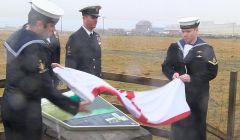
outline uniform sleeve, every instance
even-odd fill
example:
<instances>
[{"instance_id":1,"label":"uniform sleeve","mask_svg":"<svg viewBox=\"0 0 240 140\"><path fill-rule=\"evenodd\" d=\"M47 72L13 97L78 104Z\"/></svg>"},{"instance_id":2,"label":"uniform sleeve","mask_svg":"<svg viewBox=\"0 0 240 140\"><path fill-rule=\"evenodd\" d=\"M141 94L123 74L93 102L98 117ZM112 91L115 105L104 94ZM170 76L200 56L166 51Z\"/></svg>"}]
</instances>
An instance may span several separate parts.
<instances>
[{"instance_id":1,"label":"uniform sleeve","mask_svg":"<svg viewBox=\"0 0 240 140\"><path fill-rule=\"evenodd\" d=\"M55 35L57 49L56 50L56 62L60 64L60 56L61 50L61 46L58 34L56 37Z\"/></svg>"},{"instance_id":2,"label":"uniform sleeve","mask_svg":"<svg viewBox=\"0 0 240 140\"><path fill-rule=\"evenodd\" d=\"M65 60L65 66L68 67L75 69L77 69L77 64L76 59L77 61L77 56L75 55L76 53L74 50L75 47L77 47L73 36L70 36L68 41L66 45L66 49Z\"/></svg>"},{"instance_id":3,"label":"uniform sleeve","mask_svg":"<svg viewBox=\"0 0 240 140\"><path fill-rule=\"evenodd\" d=\"M41 95L45 98L46 98L54 104L61 108L62 109L72 114L75 114L79 112L79 102L73 101L67 97L63 95L57 90L51 86L52 85L48 83L52 81L51 80L47 75L49 74L45 73L43 74L42 75L42 79L41 79L44 83L42 85L43 93L45 94Z\"/></svg>"},{"instance_id":4,"label":"uniform sleeve","mask_svg":"<svg viewBox=\"0 0 240 140\"><path fill-rule=\"evenodd\" d=\"M61 48L60 44L59 44L56 50L56 63L59 63L60 65L60 58Z\"/></svg>"},{"instance_id":5,"label":"uniform sleeve","mask_svg":"<svg viewBox=\"0 0 240 140\"><path fill-rule=\"evenodd\" d=\"M193 82L207 82L213 79L217 76L218 68L218 62L215 55L214 51L212 47L209 47L205 52L203 55L203 56L205 60L204 60L206 64L206 70L190 75L192 83Z\"/></svg>"},{"instance_id":6,"label":"uniform sleeve","mask_svg":"<svg viewBox=\"0 0 240 140\"><path fill-rule=\"evenodd\" d=\"M29 97L38 99L43 97L48 99L56 105L60 107L62 109L70 113L75 114L78 112L79 108L79 103L74 101L73 101L67 97L66 97L61 94L53 87L51 75L52 70L50 65L48 66L44 61L45 57L48 53L44 52L41 46L35 45L34 45L26 47L20 57L22 64L21 63L21 68L25 75L23 79L21 80L20 89Z\"/></svg>"},{"instance_id":7,"label":"uniform sleeve","mask_svg":"<svg viewBox=\"0 0 240 140\"><path fill-rule=\"evenodd\" d=\"M175 72L174 69L174 63L173 58L177 57L175 55L174 57L173 50L173 45L172 43L168 49L167 54L167 55L162 65L162 71L169 80L172 80L172 77Z\"/></svg>"},{"instance_id":8,"label":"uniform sleeve","mask_svg":"<svg viewBox=\"0 0 240 140\"><path fill-rule=\"evenodd\" d=\"M59 48L61 48L59 39L57 35L53 34L50 38L50 45L53 50L53 62L56 63L60 63L60 53L61 49Z\"/></svg>"},{"instance_id":9,"label":"uniform sleeve","mask_svg":"<svg viewBox=\"0 0 240 140\"><path fill-rule=\"evenodd\" d=\"M59 63L60 65L60 56L61 48L58 36L57 36L53 34L51 38L50 39L51 45L53 49L53 56L52 60L53 58L53 63ZM59 86L60 81L56 76L54 73L52 75L55 87L57 87L58 84Z\"/></svg>"},{"instance_id":10,"label":"uniform sleeve","mask_svg":"<svg viewBox=\"0 0 240 140\"><path fill-rule=\"evenodd\" d=\"M55 44L53 45L56 45L56 49L55 52L56 50L54 57L55 55L54 61L55 63L59 63L60 65L60 56L61 48L60 43L58 38L55 38Z\"/></svg>"}]
</instances>

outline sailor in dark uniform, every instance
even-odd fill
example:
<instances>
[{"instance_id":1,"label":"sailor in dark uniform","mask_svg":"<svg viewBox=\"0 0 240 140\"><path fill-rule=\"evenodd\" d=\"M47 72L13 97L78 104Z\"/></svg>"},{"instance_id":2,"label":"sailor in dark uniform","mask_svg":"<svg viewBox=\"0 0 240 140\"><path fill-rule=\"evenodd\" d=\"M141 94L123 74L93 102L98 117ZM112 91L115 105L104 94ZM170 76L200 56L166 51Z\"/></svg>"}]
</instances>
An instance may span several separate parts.
<instances>
[{"instance_id":1,"label":"sailor in dark uniform","mask_svg":"<svg viewBox=\"0 0 240 140\"><path fill-rule=\"evenodd\" d=\"M96 76L101 77L101 42L100 35L94 31L93 30L96 26L99 15L99 11L102 7L97 5L98 6L91 6L85 7L79 11L82 12L83 20L83 26L77 31L70 36L68 41L66 45L66 51L65 66L68 67L87 72Z\"/></svg>"},{"instance_id":2,"label":"sailor in dark uniform","mask_svg":"<svg viewBox=\"0 0 240 140\"><path fill-rule=\"evenodd\" d=\"M52 35L46 39L48 44L49 44L49 48L51 52L51 59L52 61L50 62L55 63L61 64L60 63L60 52L61 50L59 36L57 30L54 30ZM54 73L52 74L53 82L54 86L57 87L60 81Z\"/></svg>"},{"instance_id":3,"label":"sailor in dark uniform","mask_svg":"<svg viewBox=\"0 0 240 140\"><path fill-rule=\"evenodd\" d=\"M208 44L198 36L198 26L200 22L199 18L193 17L187 17L189 18L184 18L179 21L183 39L180 40L176 43L172 43L168 49L167 53L167 57L162 65L162 71L168 78L170 80L177 78L181 79L185 82L186 96L187 103L189 104L191 111L191 115L188 117L173 124L171 128L171 136L173 140L206 140L206 119L208 106L209 94L209 81L215 78L217 74L218 68L218 63L215 56L214 52L213 47Z\"/></svg>"},{"instance_id":4,"label":"sailor in dark uniform","mask_svg":"<svg viewBox=\"0 0 240 140\"><path fill-rule=\"evenodd\" d=\"M52 52L52 63L56 63L60 64L60 50L61 52L60 43L59 36L57 30L54 30L52 35L46 39L50 46L50 48Z\"/></svg>"},{"instance_id":5,"label":"sailor in dark uniform","mask_svg":"<svg viewBox=\"0 0 240 140\"><path fill-rule=\"evenodd\" d=\"M62 9L50 1L46 0L33 0L31 3L31 9L28 16L28 24L22 27L22 28L11 35L4 44L7 51L6 81L5 90L4 89L2 108L2 116L6 140L40 140L41 138L42 127L41 104L41 98L46 98L64 110L72 114L76 114L82 106L89 103L85 102L77 102L73 101L59 93L53 86L50 74L52 72L51 61L51 52L49 51L49 47L45 41L46 38L49 37L55 28L55 25L60 17L64 13Z\"/></svg>"}]
</instances>

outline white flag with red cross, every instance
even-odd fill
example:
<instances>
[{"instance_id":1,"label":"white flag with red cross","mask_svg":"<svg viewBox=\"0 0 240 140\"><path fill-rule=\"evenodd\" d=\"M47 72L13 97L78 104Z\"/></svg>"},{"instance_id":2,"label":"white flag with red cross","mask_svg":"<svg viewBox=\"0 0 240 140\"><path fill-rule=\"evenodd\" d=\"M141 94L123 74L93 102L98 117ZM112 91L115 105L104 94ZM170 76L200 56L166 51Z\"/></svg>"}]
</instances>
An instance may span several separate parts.
<instances>
[{"instance_id":1,"label":"white flag with red cross","mask_svg":"<svg viewBox=\"0 0 240 140\"><path fill-rule=\"evenodd\" d=\"M128 91L118 90L113 87L102 79L91 74L81 71L70 68L65 67L61 68L57 67L53 69L53 70L60 80L61 80L77 95L85 100L93 102L96 96L97 96L104 92L115 95L118 99L129 112L137 119L141 122L145 124L154 125L163 125L170 124L179 120L185 118L190 115L190 109L186 101L185 92L185 85L180 79L176 79L163 86L156 89L138 92L132 91Z\"/></svg>"}]
</instances>

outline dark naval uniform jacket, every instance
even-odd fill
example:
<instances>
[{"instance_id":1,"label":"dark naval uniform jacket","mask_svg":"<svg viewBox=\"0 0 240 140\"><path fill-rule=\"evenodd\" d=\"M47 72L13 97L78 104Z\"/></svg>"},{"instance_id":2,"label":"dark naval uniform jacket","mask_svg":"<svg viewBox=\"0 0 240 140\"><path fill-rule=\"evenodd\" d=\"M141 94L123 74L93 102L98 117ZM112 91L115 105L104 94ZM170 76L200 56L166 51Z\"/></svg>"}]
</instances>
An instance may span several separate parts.
<instances>
[{"instance_id":1,"label":"dark naval uniform jacket","mask_svg":"<svg viewBox=\"0 0 240 140\"><path fill-rule=\"evenodd\" d=\"M58 34L55 31L52 36L46 39L46 43L47 42L49 47L48 47L51 53L51 61L52 63L56 63L60 64L60 51L61 51L60 47L60 43ZM52 77L54 86L57 87L57 85L58 85L60 81L54 73L53 72Z\"/></svg>"},{"instance_id":2,"label":"dark naval uniform jacket","mask_svg":"<svg viewBox=\"0 0 240 140\"><path fill-rule=\"evenodd\" d=\"M48 42L50 47L49 47L52 52L52 62L55 63L59 63L60 65L60 53L61 49L60 48L60 44L59 37L57 33L53 33L53 35L49 38Z\"/></svg>"},{"instance_id":3,"label":"dark naval uniform jacket","mask_svg":"<svg viewBox=\"0 0 240 140\"><path fill-rule=\"evenodd\" d=\"M79 107L79 103L73 101L59 93L53 86L51 76L52 71L51 64L51 53L45 41L39 36L36 33L26 30L24 26L23 28L17 31L10 36L4 44L7 51L6 82L5 88L3 96L2 113L2 117L6 135L7 138L13 140L17 139L20 140L36 140L40 139L41 135L42 122L41 109L41 98L46 98L59 107L68 112L74 114L78 113Z\"/></svg>"},{"instance_id":4,"label":"dark naval uniform jacket","mask_svg":"<svg viewBox=\"0 0 240 140\"><path fill-rule=\"evenodd\" d=\"M177 122L172 125L172 136L174 140L206 140L206 119L208 106L209 94L209 81L215 78L217 74L218 68L217 60L216 59L213 48L205 42L199 37L196 42L184 59L183 52L185 41L181 40L176 43L172 43L168 49L166 58L162 65L162 69L163 73L167 76L169 80L172 80L173 73L177 72L181 75L186 73L190 75L191 81L190 83L185 83L186 93L186 100L189 105L191 110L191 114L188 118L181 120Z\"/></svg>"},{"instance_id":5,"label":"dark naval uniform jacket","mask_svg":"<svg viewBox=\"0 0 240 140\"><path fill-rule=\"evenodd\" d=\"M66 53L65 66L86 72L92 74L96 76L101 77L101 42L100 37L98 33L94 32L93 33L92 37L89 36L83 27L81 27L81 28L70 36L68 41L66 45Z\"/></svg>"}]
</instances>

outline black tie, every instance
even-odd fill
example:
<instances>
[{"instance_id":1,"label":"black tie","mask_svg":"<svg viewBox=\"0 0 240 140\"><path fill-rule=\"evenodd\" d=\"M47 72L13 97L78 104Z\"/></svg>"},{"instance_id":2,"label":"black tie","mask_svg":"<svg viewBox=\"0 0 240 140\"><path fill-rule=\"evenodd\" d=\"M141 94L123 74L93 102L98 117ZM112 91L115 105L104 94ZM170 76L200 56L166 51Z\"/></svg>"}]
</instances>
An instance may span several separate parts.
<instances>
[{"instance_id":1,"label":"black tie","mask_svg":"<svg viewBox=\"0 0 240 140\"><path fill-rule=\"evenodd\" d=\"M93 37L93 33L90 33L90 37L92 38Z\"/></svg>"}]
</instances>

